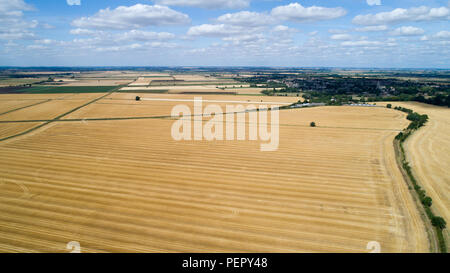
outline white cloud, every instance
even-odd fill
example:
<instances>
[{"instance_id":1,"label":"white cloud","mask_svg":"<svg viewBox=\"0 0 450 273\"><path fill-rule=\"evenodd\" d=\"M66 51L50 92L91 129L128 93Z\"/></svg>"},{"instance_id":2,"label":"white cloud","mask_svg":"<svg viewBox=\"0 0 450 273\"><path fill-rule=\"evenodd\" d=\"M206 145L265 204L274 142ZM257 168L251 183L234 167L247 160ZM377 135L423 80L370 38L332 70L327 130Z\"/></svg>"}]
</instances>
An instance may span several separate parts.
<instances>
[{"instance_id":1,"label":"white cloud","mask_svg":"<svg viewBox=\"0 0 450 273\"><path fill-rule=\"evenodd\" d=\"M261 42L265 41L264 36L261 34L243 34L245 35L240 35L228 37L223 38L224 41L232 42L235 45L244 43L247 44L257 42Z\"/></svg>"},{"instance_id":2,"label":"white cloud","mask_svg":"<svg viewBox=\"0 0 450 273\"><path fill-rule=\"evenodd\" d=\"M435 36L436 38L441 39L450 39L450 31L442 31L438 32Z\"/></svg>"},{"instance_id":3,"label":"white cloud","mask_svg":"<svg viewBox=\"0 0 450 273\"><path fill-rule=\"evenodd\" d=\"M188 15L176 11L164 6L154 5L153 6L140 4L128 7L126 6L120 6L112 10L110 8L102 9L96 14L90 17L84 17L77 19L72 22L72 25L81 28L110 29L133 29L157 25L178 25L191 23Z\"/></svg>"},{"instance_id":4,"label":"white cloud","mask_svg":"<svg viewBox=\"0 0 450 273\"><path fill-rule=\"evenodd\" d=\"M11 15L16 16L23 13L22 12L22 11L27 10L32 10L33 8L22 0L0 0L0 15Z\"/></svg>"},{"instance_id":5,"label":"white cloud","mask_svg":"<svg viewBox=\"0 0 450 273\"><path fill-rule=\"evenodd\" d=\"M87 36L97 34L99 33L99 31L89 30L90 29L76 28L78 29L74 29L70 30L70 34L77 35L89 35Z\"/></svg>"},{"instance_id":6,"label":"white cloud","mask_svg":"<svg viewBox=\"0 0 450 273\"><path fill-rule=\"evenodd\" d=\"M101 31L96 31L85 29L74 29L69 32L74 35L89 36L90 38L73 39L73 43L81 45L85 47L89 46L93 47L100 46L106 46L113 47L126 46L127 43L138 42L157 41L159 42L171 40L177 38L174 34L166 32L156 32L137 30L133 30L125 32L119 33L113 33Z\"/></svg>"},{"instance_id":7,"label":"white cloud","mask_svg":"<svg viewBox=\"0 0 450 273\"><path fill-rule=\"evenodd\" d=\"M30 11L34 8L22 0L0 0L0 40L18 40L35 39L35 34L30 30L37 27L39 24L39 22L35 20L29 21L24 20L24 11Z\"/></svg>"},{"instance_id":8,"label":"white cloud","mask_svg":"<svg viewBox=\"0 0 450 273\"><path fill-rule=\"evenodd\" d=\"M243 12L225 14L219 17L217 20L220 23L233 25L250 26L259 26L266 25L274 23L274 19L270 15L262 13L245 11L241 11Z\"/></svg>"},{"instance_id":9,"label":"white cloud","mask_svg":"<svg viewBox=\"0 0 450 273\"><path fill-rule=\"evenodd\" d=\"M381 5L381 0L367 0L367 4L371 6L377 5Z\"/></svg>"},{"instance_id":10,"label":"white cloud","mask_svg":"<svg viewBox=\"0 0 450 273\"><path fill-rule=\"evenodd\" d=\"M223 24L215 24L217 25L209 24L202 24L204 25L194 26L189 29L187 33L188 36L199 36L220 37L227 36L237 34L243 34L247 32L247 29L243 27L239 26L235 26Z\"/></svg>"},{"instance_id":11,"label":"white cloud","mask_svg":"<svg viewBox=\"0 0 450 273\"><path fill-rule=\"evenodd\" d=\"M346 15L347 11L343 8L339 7L335 8L330 8L315 6L308 7L304 7L298 3L291 3L291 4L274 8L271 13L274 17L278 19L299 22L317 21L335 19Z\"/></svg>"},{"instance_id":12,"label":"white cloud","mask_svg":"<svg viewBox=\"0 0 450 273\"><path fill-rule=\"evenodd\" d=\"M335 34L330 37L333 40L351 40L352 38L353 37L349 34Z\"/></svg>"},{"instance_id":13,"label":"white cloud","mask_svg":"<svg viewBox=\"0 0 450 273\"><path fill-rule=\"evenodd\" d=\"M157 0L156 3L160 4L172 6L186 6L203 8L210 9L239 9L248 7L250 3L250 0Z\"/></svg>"},{"instance_id":14,"label":"white cloud","mask_svg":"<svg viewBox=\"0 0 450 273\"><path fill-rule=\"evenodd\" d=\"M384 31L388 29L389 28L385 25L379 25L377 26L368 26L360 28L359 28L354 29L359 32L371 32Z\"/></svg>"},{"instance_id":15,"label":"white cloud","mask_svg":"<svg viewBox=\"0 0 450 273\"><path fill-rule=\"evenodd\" d=\"M165 32L153 32L136 30L132 30L121 34L119 34L116 36L118 40L122 40L127 41L127 40L136 41L140 41L159 40L159 41L166 40L170 40L175 38L175 35L171 33Z\"/></svg>"},{"instance_id":16,"label":"white cloud","mask_svg":"<svg viewBox=\"0 0 450 273\"><path fill-rule=\"evenodd\" d=\"M272 31L278 33L293 33L298 31L297 29L288 27L289 26L282 25L278 25L274 27L273 27Z\"/></svg>"},{"instance_id":17,"label":"white cloud","mask_svg":"<svg viewBox=\"0 0 450 273\"><path fill-rule=\"evenodd\" d=\"M392 31L390 34L396 36L416 36L424 34L425 32L423 29L411 26L402 26L404 27L400 27Z\"/></svg>"},{"instance_id":18,"label":"white cloud","mask_svg":"<svg viewBox=\"0 0 450 273\"><path fill-rule=\"evenodd\" d=\"M423 41L431 41L442 40L446 41L450 40L450 31L441 31L431 36L422 36L420 40Z\"/></svg>"},{"instance_id":19,"label":"white cloud","mask_svg":"<svg viewBox=\"0 0 450 273\"><path fill-rule=\"evenodd\" d=\"M419 7L415 7L408 9L398 8L389 12L383 12L375 14L359 15L354 18L353 21L354 24L363 25L376 25L391 24L403 22L414 21L446 20L450 19L450 8L446 7L432 8L424 6Z\"/></svg>"},{"instance_id":20,"label":"white cloud","mask_svg":"<svg viewBox=\"0 0 450 273\"><path fill-rule=\"evenodd\" d=\"M67 0L67 4L71 6L76 5L81 5L81 0Z\"/></svg>"},{"instance_id":21,"label":"white cloud","mask_svg":"<svg viewBox=\"0 0 450 273\"><path fill-rule=\"evenodd\" d=\"M332 34L338 34L347 33L348 31L349 30L341 29L329 29L328 32Z\"/></svg>"},{"instance_id":22,"label":"white cloud","mask_svg":"<svg viewBox=\"0 0 450 273\"><path fill-rule=\"evenodd\" d=\"M362 40L358 41L346 41L341 43L342 46L366 46L364 47L371 46L377 46L382 45L382 43L378 41L373 41Z\"/></svg>"}]
</instances>

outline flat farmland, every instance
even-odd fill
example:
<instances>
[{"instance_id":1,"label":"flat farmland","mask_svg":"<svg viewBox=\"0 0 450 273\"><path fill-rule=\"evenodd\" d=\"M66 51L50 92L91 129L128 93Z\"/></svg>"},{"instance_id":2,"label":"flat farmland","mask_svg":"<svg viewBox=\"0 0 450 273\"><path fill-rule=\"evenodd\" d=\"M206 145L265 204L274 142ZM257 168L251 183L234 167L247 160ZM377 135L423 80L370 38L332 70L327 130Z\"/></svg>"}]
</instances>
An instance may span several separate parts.
<instances>
[{"instance_id":1,"label":"flat farmland","mask_svg":"<svg viewBox=\"0 0 450 273\"><path fill-rule=\"evenodd\" d=\"M171 136L171 127L174 121L169 119L76 122L57 122L32 134L0 143L0 204L0 252L66 252L66 244L71 241L79 241L84 252L368 252L366 246L369 241L379 241L383 252L408 252L429 251L425 229L395 161L392 142L394 137L407 123L402 114L383 109L339 107L313 108L280 112L280 144L277 152L260 152L260 141L174 141ZM134 94L111 94L109 101L119 101ZM304 125L316 119L320 127L312 128ZM209 96L217 100L235 98L228 96ZM278 97L265 97L269 101Z\"/></svg>"},{"instance_id":2,"label":"flat farmland","mask_svg":"<svg viewBox=\"0 0 450 273\"><path fill-rule=\"evenodd\" d=\"M78 119L107 118L142 117L149 117L170 116L173 108L178 105L187 105L193 111L194 102L193 101L196 96L192 95L174 95L152 94L124 94L116 93L89 105L75 112L68 115L63 119ZM209 96L202 96L205 105L212 104L219 105L226 112L226 105L241 104L245 103L245 105L252 104L256 107L260 105L283 105L293 103L296 99L280 97L230 96L224 95L220 96L214 95ZM134 98L138 95L141 96L141 101L136 102Z\"/></svg>"},{"instance_id":3,"label":"flat farmland","mask_svg":"<svg viewBox=\"0 0 450 273\"><path fill-rule=\"evenodd\" d=\"M35 127L41 124L43 124L39 122L29 122L25 123L0 123L0 139L6 138L26 131Z\"/></svg>"},{"instance_id":4,"label":"flat farmland","mask_svg":"<svg viewBox=\"0 0 450 273\"><path fill-rule=\"evenodd\" d=\"M8 121L31 120L39 120L52 119L90 101L90 99L66 99L64 100L53 100L34 106L9 113L8 114L0 115L0 121Z\"/></svg>"},{"instance_id":5,"label":"flat farmland","mask_svg":"<svg viewBox=\"0 0 450 273\"><path fill-rule=\"evenodd\" d=\"M411 136L405 143L405 151L415 177L418 178L420 185L425 189L427 193L433 200L433 209L436 214L444 218L448 224L450 221L450 156L450 109L445 107L441 107L412 102L390 102L394 106L402 106L413 110L421 114L426 114L430 117L428 123L422 128ZM448 243L450 239L450 233L447 228L444 232Z\"/></svg>"},{"instance_id":6,"label":"flat farmland","mask_svg":"<svg viewBox=\"0 0 450 273\"><path fill-rule=\"evenodd\" d=\"M95 86L100 87L104 87L123 85L129 84L133 80L129 79L106 79L102 78L96 79L85 79L81 78L83 79L70 80L72 81L64 80L63 82L63 86L72 87L90 87Z\"/></svg>"},{"instance_id":7,"label":"flat farmland","mask_svg":"<svg viewBox=\"0 0 450 273\"><path fill-rule=\"evenodd\" d=\"M135 92L137 93L114 93L100 101L104 102L112 100L116 101L125 100L135 100L135 96L141 96L142 99L152 99L171 100L183 102L185 100L192 100L195 98L202 98L203 100L214 101L222 101L249 102L253 103L264 102L274 102L293 103L298 101L298 98L292 97L285 97L253 96L235 96L225 95L203 94L199 95L187 94L153 94L141 93Z\"/></svg>"},{"instance_id":8,"label":"flat farmland","mask_svg":"<svg viewBox=\"0 0 450 273\"><path fill-rule=\"evenodd\" d=\"M31 106L45 101L47 100L36 100L32 101L28 100L0 100L0 116L5 114L5 113L26 107Z\"/></svg>"}]
</instances>

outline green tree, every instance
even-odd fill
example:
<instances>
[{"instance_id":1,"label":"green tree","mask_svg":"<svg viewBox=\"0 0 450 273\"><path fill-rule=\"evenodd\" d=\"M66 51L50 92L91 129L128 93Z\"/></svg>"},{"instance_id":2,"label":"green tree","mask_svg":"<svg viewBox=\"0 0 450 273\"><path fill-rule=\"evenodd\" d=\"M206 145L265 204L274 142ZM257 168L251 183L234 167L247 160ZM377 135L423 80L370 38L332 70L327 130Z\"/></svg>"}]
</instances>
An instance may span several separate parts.
<instances>
[{"instance_id":1,"label":"green tree","mask_svg":"<svg viewBox=\"0 0 450 273\"><path fill-rule=\"evenodd\" d=\"M422 202L424 206L425 205L427 207L431 207L432 205L432 198L431 198L427 196L428 197L423 198Z\"/></svg>"},{"instance_id":2,"label":"green tree","mask_svg":"<svg viewBox=\"0 0 450 273\"><path fill-rule=\"evenodd\" d=\"M392 108L392 104L387 104L387 108L391 109Z\"/></svg>"},{"instance_id":3,"label":"green tree","mask_svg":"<svg viewBox=\"0 0 450 273\"><path fill-rule=\"evenodd\" d=\"M432 225L440 229L445 229L446 227L446 221L441 217L436 216L432 218Z\"/></svg>"},{"instance_id":4,"label":"green tree","mask_svg":"<svg viewBox=\"0 0 450 273\"><path fill-rule=\"evenodd\" d=\"M312 127L316 127L316 123L315 122L311 122L310 125Z\"/></svg>"}]
</instances>

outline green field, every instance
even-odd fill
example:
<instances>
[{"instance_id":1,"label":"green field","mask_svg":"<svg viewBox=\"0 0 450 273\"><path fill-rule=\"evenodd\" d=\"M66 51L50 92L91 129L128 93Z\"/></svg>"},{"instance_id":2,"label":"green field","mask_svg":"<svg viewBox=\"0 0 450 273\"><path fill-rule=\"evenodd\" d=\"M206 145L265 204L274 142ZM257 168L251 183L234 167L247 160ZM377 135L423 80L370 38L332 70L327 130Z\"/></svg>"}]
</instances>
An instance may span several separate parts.
<instances>
[{"instance_id":1,"label":"green field","mask_svg":"<svg viewBox=\"0 0 450 273\"><path fill-rule=\"evenodd\" d=\"M81 87L73 86L32 86L34 87L23 89L24 93L33 94L65 93L106 93L118 87L116 86L79 86Z\"/></svg>"}]
</instances>

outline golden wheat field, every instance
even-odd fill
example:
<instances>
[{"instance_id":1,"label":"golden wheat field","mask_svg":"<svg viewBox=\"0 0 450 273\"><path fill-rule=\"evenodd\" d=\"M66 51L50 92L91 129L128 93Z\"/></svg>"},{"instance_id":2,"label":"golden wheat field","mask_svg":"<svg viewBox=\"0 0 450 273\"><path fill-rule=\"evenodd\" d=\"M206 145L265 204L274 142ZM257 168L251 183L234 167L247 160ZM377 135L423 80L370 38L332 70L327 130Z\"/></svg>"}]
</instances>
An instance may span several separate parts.
<instances>
[{"instance_id":1,"label":"golden wheat field","mask_svg":"<svg viewBox=\"0 0 450 273\"><path fill-rule=\"evenodd\" d=\"M429 117L429 121L426 126L413 134L405 143L405 150L407 154L407 159L411 164L413 172L418 179L420 184L424 187L427 193L433 200L433 208L436 214L445 218L446 222L450 222L450 168L450 109L447 108L412 102L390 102L394 106L402 106L413 110L421 114L427 114ZM450 238L450 231L444 230L448 241Z\"/></svg>"},{"instance_id":2,"label":"golden wheat field","mask_svg":"<svg viewBox=\"0 0 450 273\"><path fill-rule=\"evenodd\" d=\"M430 249L425 228L396 163L392 141L397 133L408 124L403 113L382 108L326 107L280 111L280 139L278 151L262 153L259 141L174 141L170 129L175 121L169 118L118 120L89 120L89 118L130 117L169 115L173 106L179 103L191 106L190 96L176 95L142 94L143 102L134 101L135 94L114 93L26 135L0 142L0 252L67 252L66 245L72 241L80 242L82 252L368 252L366 245L372 241L380 242L382 252L425 252ZM51 101L53 107L38 106L16 111L7 118L51 119L70 108L85 103L83 99L69 98ZM297 98L273 97L213 96L202 97L223 106L230 102L294 102ZM4 99L19 100L21 95L8 95ZM310 121L315 121L319 127L309 128ZM0 122L0 131L5 124Z\"/></svg>"}]
</instances>

